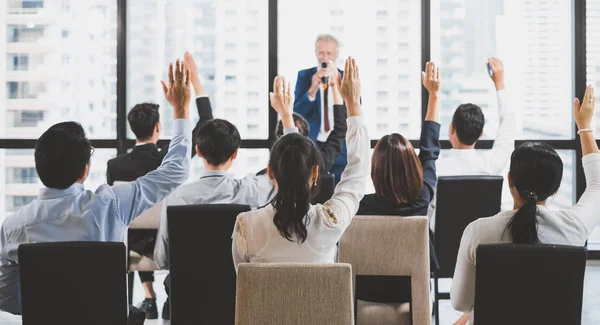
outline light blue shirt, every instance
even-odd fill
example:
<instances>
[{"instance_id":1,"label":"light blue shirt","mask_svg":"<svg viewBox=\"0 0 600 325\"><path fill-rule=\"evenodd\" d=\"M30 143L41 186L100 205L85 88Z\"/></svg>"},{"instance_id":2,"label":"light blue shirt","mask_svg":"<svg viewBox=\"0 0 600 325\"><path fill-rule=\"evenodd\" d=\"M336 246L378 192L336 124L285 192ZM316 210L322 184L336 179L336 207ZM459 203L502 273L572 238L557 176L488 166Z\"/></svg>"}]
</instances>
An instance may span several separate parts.
<instances>
[{"instance_id":1,"label":"light blue shirt","mask_svg":"<svg viewBox=\"0 0 600 325\"><path fill-rule=\"evenodd\" d=\"M266 205L272 201L277 192L274 186L270 181L266 174L258 176L248 176L242 179L235 179L225 171L208 171L199 179L195 181L181 186L168 197L160 221L154 253L154 257L158 266L163 269L168 269L169 265L169 258L168 254L169 246L168 230L166 212L166 206L181 205L206 204L240 204L249 205L253 210Z\"/></svg>"},{"instance_id":2,"label":"light blue shirt","mask_svg":"<svg viewBox=\"0 0 600 325\"><path fill-rule=\"evenodd\" d=\"M128 225L145 210L154 205L187 180L189 173L191 142L191 123L184 119L176 119L174 123L174 133L168 152L159 168L132 182L111 186L104 184L95 191L85 190L83 185L76 183L64 190L48 188L42 188L37 199L6 218L0 228L0 309L16 314L21 313L18 260L17 251L20 244L42 242L73 241L107 241L122 242Z\"/></svg>"}]
</instances>

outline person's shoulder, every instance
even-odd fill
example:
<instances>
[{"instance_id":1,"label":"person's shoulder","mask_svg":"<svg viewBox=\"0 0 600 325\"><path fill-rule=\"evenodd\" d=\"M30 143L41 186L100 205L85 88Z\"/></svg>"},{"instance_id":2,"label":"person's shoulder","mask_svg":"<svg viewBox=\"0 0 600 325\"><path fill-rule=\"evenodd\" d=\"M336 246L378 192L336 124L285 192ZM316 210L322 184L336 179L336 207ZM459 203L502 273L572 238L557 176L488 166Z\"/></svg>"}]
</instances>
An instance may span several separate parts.
<instances>
[{"instance_id":1,"label":"person's shoulder","mask_svg":"<svg viewBox=\"0 0 600 325\"><path fill-rule=\"evenodd\" d=\"M315 67L313 67L305 69L299 71L298 74L299 77L309 75L311 75L315 73L317 69L316 65Z\"/></svg>"},{"instance_id":2,"label":"person's shoulder","mask_svg":"<svg viewBox=\"0 0 600 325\"><path fill-rule=\"evenodd\" d=\"M112 159L108 160L107 164L109 167L110 169L111 165L113 167L118 165L130 159L130 153L123 153Z\"/></svg>"},{"instance_id":3,"label":"person's shoulder","mask_svg":"<svg viewBox=\"0 0 600 325\"><path fill-rule=\"evenodd\" d=\"M480 218L470 223L465 230L465 233L468 233L477 244L494 243L502 242L505 235L505 230L507 225L514 213L514 211L503 211L493 216L485 217Z\"/></svg>"}]
</instances>

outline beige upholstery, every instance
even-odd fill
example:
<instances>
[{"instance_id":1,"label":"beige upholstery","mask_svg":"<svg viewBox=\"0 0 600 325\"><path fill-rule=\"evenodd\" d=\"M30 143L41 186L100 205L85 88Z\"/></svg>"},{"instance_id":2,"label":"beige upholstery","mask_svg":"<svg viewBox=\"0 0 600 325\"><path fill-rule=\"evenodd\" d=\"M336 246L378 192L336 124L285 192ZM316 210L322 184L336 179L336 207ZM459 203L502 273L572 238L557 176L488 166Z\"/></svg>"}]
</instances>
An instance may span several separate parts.
<instances>
[{"instance_id":1,"label":"beige upholstery","mask_svg":"<svg viewBox=\"0 0 600 325\"><path fill-rule=\"evenodd\" d=\"M339 252L339 262L352 264L353 276L360 275L388 275L411 276L413 324L426 325L431 324L430 299L430 272L428 219L424 217L374 216L355 216L340 241ZM409 320L410 310L408 304L387 304L357 301L357 325L390 324L410 324Z\"/></svg>"},{"instance_id":2,"label":"beige upholstery","mask_svg":"<svg viewBox=\"0 0 600 325\"><path fill-rule=\"evenodd\" d=\"M162 200L141 214L129 225L128 229L158 229L162 212L164 208L164 200ZM160 269L152 257L140 256L137 254L129 252L129 271L155 271ZM121 181L114 181L114 185L129 183Z\"/></svg>"},{"instance_id":3,"label":"beige upholstery","mask_svg":"<svg viewBox=\"0 0 600 325\"><path fill-rule=\"evenodd\" d=\"M257 264L244 263L239 265L237 281L236 306L236 325L278 325L282 324L291 325L319 324L336 325L353 325L353 313L351 281L351 267L347 264Z\"/></svg>"}]
</instances>

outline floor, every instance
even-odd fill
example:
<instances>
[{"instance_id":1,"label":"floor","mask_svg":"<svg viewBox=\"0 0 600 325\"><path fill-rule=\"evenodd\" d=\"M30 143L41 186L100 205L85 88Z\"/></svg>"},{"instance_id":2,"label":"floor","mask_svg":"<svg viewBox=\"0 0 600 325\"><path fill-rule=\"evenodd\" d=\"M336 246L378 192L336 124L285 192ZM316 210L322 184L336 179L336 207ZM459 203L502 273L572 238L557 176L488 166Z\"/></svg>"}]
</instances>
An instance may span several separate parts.
<instances>
[{"instance_id":1,"label":"floor","mask_svg":"<svg viewBox=\"0 0 600 325\"><path fill-rule=\"evenodd\" d=\"M583 302L582 325L594 325L600 323L600 294L600 261L589 261L586 269ZM453 309L449 300L443 300L440 304L440 325L451 325L460 317L461 313L457 312ZM160 314L162 307L166 297L162 284L167 273L164 270L155 275L155 284L154 286L158 296L157 299ZM134 287L134 302L142 302L144 293L138 278L136 275ZM159 320L147 320L145 325L164 325L171 323L168 321L163 321L159 316ZM450 281L442 281L440 290L449 290Z\"/></svg>"}]
</instances>

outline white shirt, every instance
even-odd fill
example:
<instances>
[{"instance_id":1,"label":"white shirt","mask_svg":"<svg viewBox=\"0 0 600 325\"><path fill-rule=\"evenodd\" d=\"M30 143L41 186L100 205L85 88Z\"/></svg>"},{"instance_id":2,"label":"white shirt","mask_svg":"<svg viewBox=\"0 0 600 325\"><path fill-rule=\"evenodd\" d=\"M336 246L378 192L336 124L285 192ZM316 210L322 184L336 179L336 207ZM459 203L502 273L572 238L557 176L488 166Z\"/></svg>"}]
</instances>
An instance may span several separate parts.
<instances>
[{"instance_id":1,"label":"white shirt","mask_svg":"<svg viewBox=\"0 0 600 325\"><path fill-rule=\"evenodd\" d=\"M348 128L346 139L348 151L348 164L345 169L331 199L324 204L311 205L307 215L311 222L307 226L308 235L305 242L301 243L290 241L281 236L273 222L275 210L272 205L253 211L243 213L238 216L232 237L233 241L232 248L233 259L236 269L239 263L245 262L260 263L292 262L315 263L334 263L336 244L358 210L359 204L364 195L366 178L370 171L370 140L367 130L360 117L348 117Z\"/></svg>"},{"instance_id":2,"label":"white shirt","mask_svg":"<svg viewBox=\"0 0 600 325\"><path fill-rule=\"evenodd\" d=\"M500 123L492 149L486 150L464 149L452 149L448 152L442 152L436 163L437 175L442 176L477 175L500 175L503 169L507 163L514 149L516 116L513 107L507 104L505 90L497 90L497 98ZM428 215L433 228L435 220L435 214L436 194L429 204Z\"/></svg>"},{"instance_id":3,"label":"white shirt","mask_svg":"<svg viewBox=\"0 0 600 325\"><path fill-rule=\"evenodd\" d=\"M317 141L322 142L326 142L330 134L333 129L334 123L333 110L334 102L332 91L328 91L328 114L329 115L325 116L325 110L323 109L324 105L324 91L323 86L319 87L320 97L320 105L321 125L320 130L317 136ZM330 129L327 133L325 130L325 117L329 120ZM312 103L316 98L309 95L308 98Z\"/></svg>"},{"instance_id":4,"label":"white shirt","mask_svg":"<svg viewBox=\"0 0 600 325\"><path fill-rule=\"evenodd\" d=\"M600 154L595 153L586 155L582 158L586 180L587 188L576 205L570 208L557 211L552 211L541 205L537 205L538 236L541 243L549 244L583 246L589 235L600 220L600 173ZM474 306L476 251L478 245L482 244L505 243L513 243L509 231L504 231L509 221L516 211L505 211L491 217L478 219L467 226L463 234L459 250L450 296L454 309L464 312L471 312ZM473 322L474 315L472 313L469 325Z\"/></svg>"}]
</instances>

